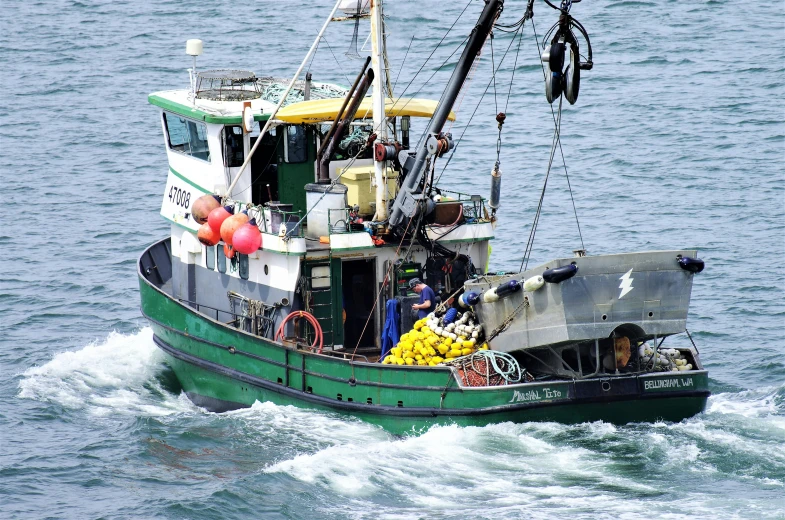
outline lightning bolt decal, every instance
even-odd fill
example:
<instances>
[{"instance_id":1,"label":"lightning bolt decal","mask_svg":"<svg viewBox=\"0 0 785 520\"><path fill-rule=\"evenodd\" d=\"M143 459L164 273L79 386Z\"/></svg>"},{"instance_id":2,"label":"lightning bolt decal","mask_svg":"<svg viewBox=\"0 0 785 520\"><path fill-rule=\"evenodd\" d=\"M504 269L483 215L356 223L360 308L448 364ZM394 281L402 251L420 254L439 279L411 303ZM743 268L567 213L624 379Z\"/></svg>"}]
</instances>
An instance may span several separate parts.
<instances>
[{"instance_id":1,"label":"lightning bolt decal","mask_svg":"<svg viewBox=\"0 0 785 520\"><path fill-rule=\"evenodd\" d=\"M633 269L628 270L623 276L619 278L621 280L621 284L618 286L621 290L619 297L620 299L629 292L635 288L631 285L634 279L631 276Z\"/></svg>"}]
</instances>

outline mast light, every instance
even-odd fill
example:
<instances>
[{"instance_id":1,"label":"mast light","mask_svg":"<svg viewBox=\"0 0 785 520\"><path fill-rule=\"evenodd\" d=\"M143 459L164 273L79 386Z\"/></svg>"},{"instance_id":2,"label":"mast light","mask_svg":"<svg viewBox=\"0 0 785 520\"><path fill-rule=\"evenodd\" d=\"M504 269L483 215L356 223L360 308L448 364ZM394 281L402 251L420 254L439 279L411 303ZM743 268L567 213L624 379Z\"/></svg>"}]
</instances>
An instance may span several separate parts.
<instances>
[{"instance_id":1,"label":"mast light","mask_svg":"<svg viewBox=\"0 0 785 520\"><path fill-rule=\"evenodd\" d=\"M196 102L196 80L197 76L196 69L196 57L202 54L203 50L203 42L199 39L189 39L186 43L186 53L193 57L193 67L188 71L189 73L191 89L191 95L194 106Z\"/></svg>"}]
</instances>

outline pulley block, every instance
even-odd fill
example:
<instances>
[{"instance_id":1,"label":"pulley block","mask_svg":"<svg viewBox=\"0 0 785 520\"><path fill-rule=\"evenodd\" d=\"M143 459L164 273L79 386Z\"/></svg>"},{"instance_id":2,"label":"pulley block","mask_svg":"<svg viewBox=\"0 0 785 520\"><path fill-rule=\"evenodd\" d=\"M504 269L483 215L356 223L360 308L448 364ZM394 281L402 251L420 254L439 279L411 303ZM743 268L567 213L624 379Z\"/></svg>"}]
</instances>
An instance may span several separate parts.
<instances>
[{"instance_id":1,"label":"pulley block","mask_svg":"<svg viewBox=\"0 0 785 520\"><path fill-rule=\"evenodd\" d=\"M426 146L429 154L439 157L443 156L448 151L453 148L453 143L452 134L449 133L445 134L440 134L438 137L434 135L429 136L426 142Z\"/></svg>"}]
</instances>

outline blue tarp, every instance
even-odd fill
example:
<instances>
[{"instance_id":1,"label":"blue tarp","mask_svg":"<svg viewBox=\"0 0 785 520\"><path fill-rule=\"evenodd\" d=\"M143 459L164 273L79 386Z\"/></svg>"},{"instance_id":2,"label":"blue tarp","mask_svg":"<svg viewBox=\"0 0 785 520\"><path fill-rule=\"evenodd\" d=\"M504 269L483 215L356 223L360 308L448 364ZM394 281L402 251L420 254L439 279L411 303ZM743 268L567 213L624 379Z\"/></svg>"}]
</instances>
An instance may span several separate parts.
<instances>
[{"instance_id":1,"label":"blue tarp","mask_svg":"<svg viewBox=\"0 0 785 520\"><path fill-rule=\"evenodd\" d=\"M399 329L400 315L399 310L398 301L394 299L389 299L386 304L386 319L383 331L381 336L382 344L382 353L380 359L381 362L387 354L400 340Z\"/></svg>"}]
</instances>

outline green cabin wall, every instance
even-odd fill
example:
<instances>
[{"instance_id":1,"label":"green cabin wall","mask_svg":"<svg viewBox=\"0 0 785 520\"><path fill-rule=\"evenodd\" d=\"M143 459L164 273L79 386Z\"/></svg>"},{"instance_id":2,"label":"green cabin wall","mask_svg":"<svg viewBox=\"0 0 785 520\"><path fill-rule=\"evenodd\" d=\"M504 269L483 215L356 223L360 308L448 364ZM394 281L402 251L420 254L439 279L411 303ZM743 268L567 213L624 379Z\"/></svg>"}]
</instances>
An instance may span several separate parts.
<instances>
[{"instance_id":1,"label":"green cabin wall","mask_svg":"<svg viewBox=\"0 0 785 520\"><path fill-rule=\"evenodd\" d=\"M297 163L289 163L285 161L284 144L283 138L278 145L278 186L279 198L282 203L293 204L293 211L300 211L302 217L307 210L304 185L315 182L316 140L316 133L313 125L299 125L305 128L306 134L307 157L305 161ZM283 125L279 127L279 131L287 132L289 127L298 125Z\"/></svg>"}]
</instances>

